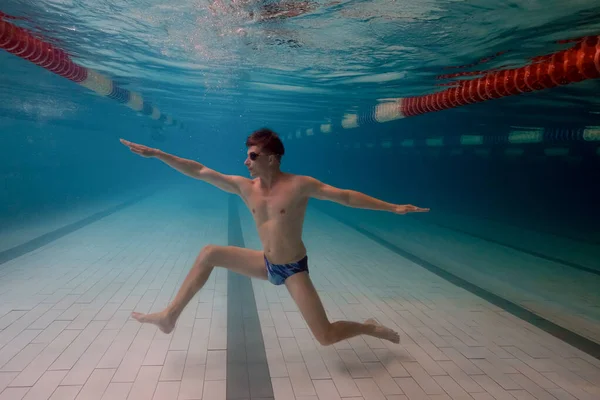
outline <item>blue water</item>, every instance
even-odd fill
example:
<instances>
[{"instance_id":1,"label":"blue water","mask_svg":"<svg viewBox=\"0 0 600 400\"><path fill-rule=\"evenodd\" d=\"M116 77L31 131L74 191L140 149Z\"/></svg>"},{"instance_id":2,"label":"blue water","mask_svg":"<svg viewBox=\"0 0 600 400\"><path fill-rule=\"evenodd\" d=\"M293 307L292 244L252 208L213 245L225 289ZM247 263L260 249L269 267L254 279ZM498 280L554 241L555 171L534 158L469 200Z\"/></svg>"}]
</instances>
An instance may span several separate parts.
<instances>
[{"instance_id":1,"label":"blue water","mask_svg":"<svg viewBox=\"0 0 600 400\"><path fill-rule=\"evenodd\" d=\"M384 99L418 96L440 91L449 80L437 76L454 72L514 68L530 63L532 58L570 47L556 41L600 34L600 9L594 0L565 1L365 1L315 2L315 8L303 16L260 22L245 9L210 10L208 1L26 1L2 0L0 12L26 19L14 21L68 52L76 63L104 74L124 88L141 93L145 99L183 123L183 128L168 127L6 52L0 50L0 177L0 219L5 239L16 226L75 209L149 190L166 191L175 183L192 183L160 162L137 157L119 143L119 137L197 161L225 173L246 175L244 138L254 130L266 126L281 134L287 149L282 168L293 173L310 174L332 185L358 190L394 203L409 203L433 209L431 214L415 217L425 223L442 224L515 246L519 245L508 232L523 228L539 239L522 247L600 270L595 258L600 244L599 142L574 140L574 133L600 125L599 79L529 94L509 97L385 123L372 123L349 130L339 126L346 112L366 112ZM492 140L477 150L458 145L402 147L403 139L445 138L451 141L463 135L504 138L517 127L555 132L556 139L525 145L523 155L507 156L507 143ZM353 219L376 226L382 214L356 211ZM557 255L539 247L550 238L563 253ZM335 124L331 133L320 132L320 124ZM545 153L548 148L561 148L559 156ZM480 60L503 53L485 63Z\"/></svg>"}]
</instances>

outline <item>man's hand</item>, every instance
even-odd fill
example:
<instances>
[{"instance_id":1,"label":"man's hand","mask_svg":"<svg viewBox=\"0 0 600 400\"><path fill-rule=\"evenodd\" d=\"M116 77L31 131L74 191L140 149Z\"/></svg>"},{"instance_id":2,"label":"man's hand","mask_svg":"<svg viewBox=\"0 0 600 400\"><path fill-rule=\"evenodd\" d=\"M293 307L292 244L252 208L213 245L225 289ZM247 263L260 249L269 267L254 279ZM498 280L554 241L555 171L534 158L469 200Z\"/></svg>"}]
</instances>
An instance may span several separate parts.
<instances>
[{"instance_id":1,"label":"man's hand","mask_svg":"<svg viewBox=\"0 0 600 400\"><path fill-rule=\"evenodd\" d=\"M151 148L143 145L137 144L127 141L123 139L120 139L121 143L130 148L131 151L135 153L144 157L154 157L159 154L160 151L157 149Z\"/></svg>"},{"instance_id":2,"label":"man's hand","mask_svg":"<svg viewBox=\"0 0 600 400\"><path fill-rule=\"evenodd\" d=\"M427 208L422 208L412 205L408 204L410 205L396 205L394 208L393 212L396 214L406 214L412 212L427 212L431 209Z\"/></svg>"}]
</instances>

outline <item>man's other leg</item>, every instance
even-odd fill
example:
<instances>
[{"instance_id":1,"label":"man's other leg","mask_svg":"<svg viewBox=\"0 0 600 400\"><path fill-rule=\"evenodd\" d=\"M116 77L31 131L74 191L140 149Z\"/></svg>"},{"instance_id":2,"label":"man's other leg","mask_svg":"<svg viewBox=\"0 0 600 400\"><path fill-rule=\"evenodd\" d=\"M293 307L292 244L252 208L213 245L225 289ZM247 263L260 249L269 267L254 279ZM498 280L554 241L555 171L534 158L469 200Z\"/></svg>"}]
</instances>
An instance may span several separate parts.
<instances>
[{"instance_id":1,"label":"man's other leg","mask_svg":"<svg viewBox=\"0 0 600 400\"><path fill-rule=\"evenodd\" d=\"M208 245L202 249L185 279L173 301L163 311L151 314L145 314L133 312L132 317L143 323L152 323L158 326L161 331L168 334L172 331L179 316L185 307L193 297L204 285L208 279L214 267L219 266L253 278L268 279L264 259L264 252L232 246L224 246Z\"/></svg>"},{"instance_id":2,"label":"man's other leg","mask_svg":"<svg viewBox=\"0 0 600 400\"><path fill-rule=\"evenodd\" d=\"M379 324L375 320L370 319L362 323L350 321L337 321L330 324L321 301L307 272L302 272L293 275L287 279L285 283L292 297L298 306L304 318L315 337L321 345L327 346L358 335L367 335L390 341L394 343L399 343L399 337L398 333L390 329Z\"/></svg>"}]
</instances>

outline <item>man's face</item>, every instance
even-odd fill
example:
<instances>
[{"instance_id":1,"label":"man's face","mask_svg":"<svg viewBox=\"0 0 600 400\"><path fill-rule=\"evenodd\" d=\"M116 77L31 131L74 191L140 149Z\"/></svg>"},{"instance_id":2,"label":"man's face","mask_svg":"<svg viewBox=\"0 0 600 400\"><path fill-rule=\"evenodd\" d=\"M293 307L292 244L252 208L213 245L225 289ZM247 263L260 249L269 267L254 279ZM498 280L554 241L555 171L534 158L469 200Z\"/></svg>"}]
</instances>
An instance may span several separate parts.
<instances>
[{"instance_id":1,"label":"man's face","mask_svg":"<svg viewBox=\"0 0 600 400\"><path fill-rule=\"evenodd\" d=\"M247 151L247 157L244 164L248 169L251 176L259 176L268 169L269 165L269 155L263 153L261 148L257 146L250 146Z\"/></svg>"}]
</instances>

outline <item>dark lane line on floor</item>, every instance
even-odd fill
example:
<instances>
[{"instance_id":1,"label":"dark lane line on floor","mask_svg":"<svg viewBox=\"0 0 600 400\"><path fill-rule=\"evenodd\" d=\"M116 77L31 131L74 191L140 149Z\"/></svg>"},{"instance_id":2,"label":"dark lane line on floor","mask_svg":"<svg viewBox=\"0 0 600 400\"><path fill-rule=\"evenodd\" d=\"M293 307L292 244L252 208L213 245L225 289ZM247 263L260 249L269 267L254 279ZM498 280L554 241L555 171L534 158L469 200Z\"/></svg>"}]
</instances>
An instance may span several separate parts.
<instances>
[{"instance_id":1,"label":"dark lane line on floor","mask_svg":"<svg viewBox=\"0 0 600 400\"><path fill-rule=\"evenodd\" d=\"M226 400L252 399L273 400L274 395L258 313L251 280L247 277L228 270L227 305L227 352L226 385ZM228 205L228 244L232 246L245 247L237 203L237 197L230 195Z\"/></svg>"},{"instance_id":2,"label":"dark lane line on floor","mask_svg":"<svg viewBox=\"0 0 600 400\"><path fill-rule=\"evenodd\" d=\"M590 355L600 360L600 344L556 324L526 309L521 306L484 289L457 276L436 265L433 264L407 251L363 228L331 212L317 206L315 208L327 215L362 234L377 243L406 259L422 267L453 284L499 307L513 315L527 322Z\"/></svg>"},{"instance_id":3,"label":"dark lane line on floor","mask_svg":"<svg viewBox=\"0 0 600 400\"><path fill-rule=\"evenodd\" d=\"M506 243L493 239L455 227L441 223L426 220L423 222L434 225L457 232L464 234L492 243L516 250L524 253L569 267L590 273L600 276L600 270L562 259L541 253L518 246Z\"/></svg>"},{"instance_id":4,"label":"dark lane line on floor","mask_svg":"<svg viewBox=\"0 0 600 400\"><path fill-rule=\"evenodd\" d=\"M96 213L83 219L57 229L37 237L26 242L6 250L0 252L0 265L38 249L48 244L65 236L89 225L99 220L133 205L150 196L153 192L149 192L135 197L108 209Z\"/></svg>"}]
</instances>

